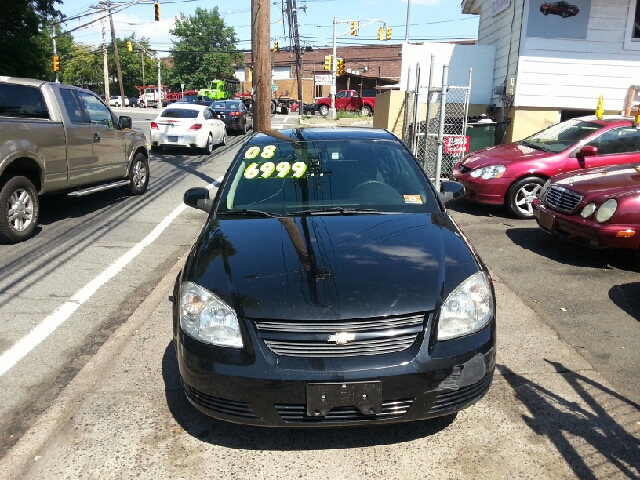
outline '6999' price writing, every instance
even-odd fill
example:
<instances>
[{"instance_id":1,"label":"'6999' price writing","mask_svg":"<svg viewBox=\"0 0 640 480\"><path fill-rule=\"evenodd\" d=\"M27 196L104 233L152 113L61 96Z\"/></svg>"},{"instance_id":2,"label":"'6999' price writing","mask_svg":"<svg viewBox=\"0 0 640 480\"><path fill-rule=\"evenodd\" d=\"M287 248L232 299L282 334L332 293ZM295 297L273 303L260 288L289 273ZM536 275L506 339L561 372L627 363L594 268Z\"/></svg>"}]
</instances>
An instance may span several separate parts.
<instances>
[{"instance_id":1,"label":"'6999' price writing","mask_svg":"<svg viewBox=\"0 0 640 480\"><path fill-rule=\"evenodd\" d=\"M248 179L261 178L269 178L273 176L279 178L284 178L288 177L299 178L303 176L307 169L307 164L303 162L296 162L292 163L283 161L276 164L275 162L255 163L248 165L244 172L244 177Z\"/></svg>"}]
</instances>

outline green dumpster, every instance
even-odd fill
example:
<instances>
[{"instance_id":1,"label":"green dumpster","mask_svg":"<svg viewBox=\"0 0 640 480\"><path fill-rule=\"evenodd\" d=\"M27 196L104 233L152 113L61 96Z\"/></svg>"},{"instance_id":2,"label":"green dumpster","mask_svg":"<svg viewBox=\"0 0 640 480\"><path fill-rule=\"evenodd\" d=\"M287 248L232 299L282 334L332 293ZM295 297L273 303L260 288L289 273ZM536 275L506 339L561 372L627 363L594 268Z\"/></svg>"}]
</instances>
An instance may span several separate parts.
<instances>
[{"instance_id":1,"label":"green dumpster","mask_svg":"<svg viewBox=\"0 0 640 480\"><path fill-rule=\"evenodd\" d=\"M480 122L476 123L467 123L467 135L469 138L469 152L477 151L483 148L495 145L495 132L498 124L495 122Z\"/></svg>"}]
</instances>

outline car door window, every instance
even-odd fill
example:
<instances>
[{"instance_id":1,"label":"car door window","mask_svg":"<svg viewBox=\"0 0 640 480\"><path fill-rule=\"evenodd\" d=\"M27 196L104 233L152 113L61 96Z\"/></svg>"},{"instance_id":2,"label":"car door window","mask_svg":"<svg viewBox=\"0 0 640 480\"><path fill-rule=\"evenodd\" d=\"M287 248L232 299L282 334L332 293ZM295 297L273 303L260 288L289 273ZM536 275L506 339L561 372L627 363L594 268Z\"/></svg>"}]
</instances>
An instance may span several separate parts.
<instances>
[{"instance_id":1,"label":"car door window","mask_svg":"<svg viewBox=\"0 0 640 480\"><path fill-rule=\"evenodd\" d=\"M68 116L72 123L78 124L87 123L82 113L83 109L79 104L78 100L74 94L70 89L64 89L64 88L60 90L60 94L63 100L63 104Z\"/></svg>"},{"instance_id":2,"label":"car door window","mask_svg":"<svg viewBox=\"0 0 640 480\"><path fill-rule=\"evenodd\" d=\"M105 126L111 129L116 129L116 123L109 109L95 96L83 92L79 92L79 95L84 104L87 113L90 119L91 123Z\"/></svg>"},{"instance_id":3,"label":"car door window","mask_svg":"<svg viewBox=\"0 0 640 480\"><path fill-rule=\"evenodd\" d=\"M640 151L640 132L638 129L629 127L622 127L613 129L603 133L603 134L587 143L586 145L598 147L598 155L606 155L626 153L636 152Z\"/></svg>"}]
</instances>

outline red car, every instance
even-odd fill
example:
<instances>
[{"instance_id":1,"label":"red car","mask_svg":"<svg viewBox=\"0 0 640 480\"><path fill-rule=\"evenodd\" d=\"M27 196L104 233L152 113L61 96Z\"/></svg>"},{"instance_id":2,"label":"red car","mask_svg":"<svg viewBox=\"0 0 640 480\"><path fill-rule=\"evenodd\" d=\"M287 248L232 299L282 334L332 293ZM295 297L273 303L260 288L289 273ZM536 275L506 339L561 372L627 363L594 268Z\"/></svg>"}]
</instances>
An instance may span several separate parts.
<instances>
[{"instance_id":1,"label":"red car","mask_svg":"<svg viewBox=\"0 0 640 480\"><path fill-rule=\"evenodd\" d=\"M504 205L510 213L519 218L533 218L533 209L531 202L547 179L560 173L591 168L640 162L640 133L633 125L632 120L621 116L611 116L599 121L594 115L570 120L557 124L518 142L490 147L472 153L464 157L454 168L452 176L466 187L465 197L473 202Z\"/></svg>"},{"instance_id":2,"label":"red car","mask_svg":"<svg viewBox=\"0 0 640 480\"><path fill-rule=\"evenodd\" d=\"M560 1L556 2L545 3L540 6L540 10L544 15L553 14L561 16L562 18L566 18L570 16L576 16L579 12L578 6L572 5L565 1Z\"/></svg>"},{"instance_id":3,"label":"red car","mask_svg":"<svg viewBox=\"0 0 640 480\"><path fill-rule=\"evenodd\" d=\"M622 248L634 251L636 257L640 262L640 163L627 165L594 169L582 172L567 173L554 177L547 182L541 191L541 196L533 200L534 214L539 226L548 232L592 248Z\"/></svg>"}]
</instances>

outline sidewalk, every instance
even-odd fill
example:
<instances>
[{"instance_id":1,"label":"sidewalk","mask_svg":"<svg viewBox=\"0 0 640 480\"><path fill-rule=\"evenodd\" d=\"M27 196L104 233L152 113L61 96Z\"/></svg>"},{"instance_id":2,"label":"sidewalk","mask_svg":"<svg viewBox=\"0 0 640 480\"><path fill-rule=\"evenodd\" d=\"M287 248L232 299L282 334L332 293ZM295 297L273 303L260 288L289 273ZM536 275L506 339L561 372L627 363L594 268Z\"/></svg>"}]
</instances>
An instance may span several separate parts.
<instances>
[{"instance_id":1,"label":"sidewalk","mask_svg":"<svg viewBox=\"0 0 640 480\"><path fill-rule=\"evenodd\" d=\"M300 118L300 126L305 127L367 127L371 128L373 124L373 117L356 117L340 118L333 120L317 114L313 116L304 116Z\"/></svg>"},{"instance_id":2,"label":"sidewalk","mask_svg":"<svg viewBox=\"0 0 640 480\"><path fill-rule=\"evenodd\" d=\"M187 401L181 389L172 341L171 304L167 299L182 260L177 263L131 318L114 334L0 464L3 479L113 478L258 479L359 479L366 478L509 479L638 478L640 474L640 408L615 392L589 365L534 314L523 302L496 278L498 314L498 364L493 385L485 399L458 414L456 419L356 429L298 430L247 427L216 421L197 412Z\"/></svg>"}]
</instances>

